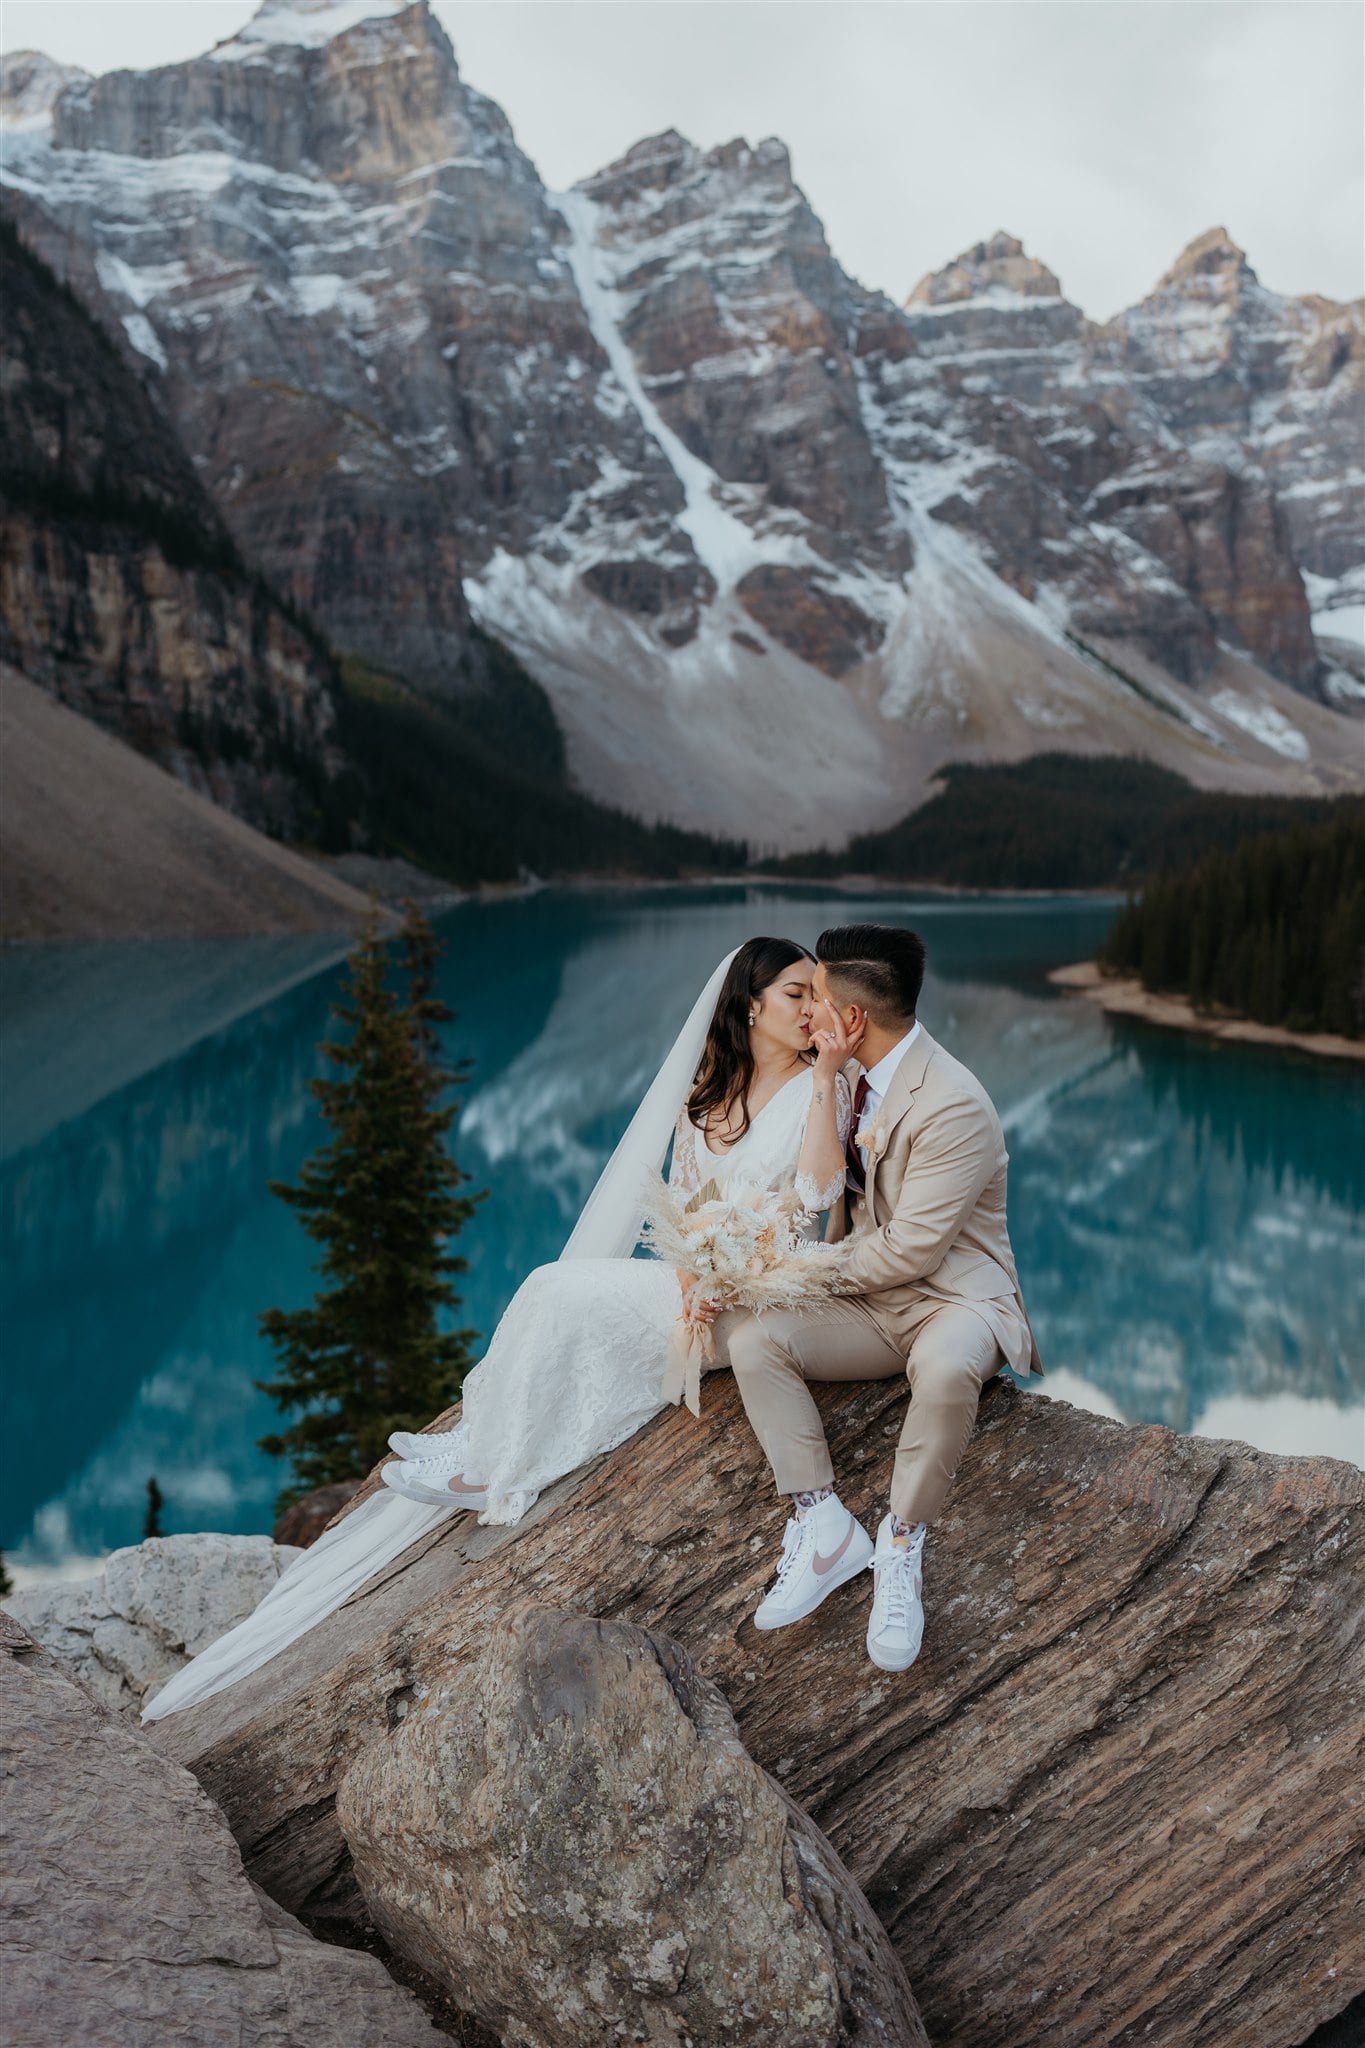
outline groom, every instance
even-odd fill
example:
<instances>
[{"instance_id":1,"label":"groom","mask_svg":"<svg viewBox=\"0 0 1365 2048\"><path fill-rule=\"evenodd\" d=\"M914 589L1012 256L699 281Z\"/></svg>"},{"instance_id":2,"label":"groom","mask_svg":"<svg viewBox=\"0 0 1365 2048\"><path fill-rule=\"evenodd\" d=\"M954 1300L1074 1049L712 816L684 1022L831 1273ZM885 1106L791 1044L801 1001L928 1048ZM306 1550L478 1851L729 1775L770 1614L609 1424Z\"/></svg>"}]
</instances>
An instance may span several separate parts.
<instances>
[{"instance_id":1,"label":"groom","mask_svg":"<svg viewBox=\"0 0 1365 2048\"><path fill-rule=\"evenodd\" d=\"M754 1615L758 1628L779 1628L810 1614L831 1590L872 1563L875 1589L867 1637L868 1656L883 1670L905 1670L918 1655L923 1631L921 1561L927 1526L939 1512L973 1428L981 1387L1004 1363L1021 1373L1042 1370L1022 1300L1006 1223L1007 1154L997 1113L977 1078L931 1037L915 1016L926 962L922 941L906 928L866 924L828 929L818 940L815 998L837 1013L861 1066L848 1145L846 1194L831 1218L826 1237L845 1240L838 1298L805 1311L731 1312L716 1323L752 1425L772 1467L778 1490L794 1500L775 1584ZM905 1372L912 1392L890 1478L889 1509L873 1542L838 1499L828 1448L808 1381L890 1378Z\"/></svg>"}]
</instances>

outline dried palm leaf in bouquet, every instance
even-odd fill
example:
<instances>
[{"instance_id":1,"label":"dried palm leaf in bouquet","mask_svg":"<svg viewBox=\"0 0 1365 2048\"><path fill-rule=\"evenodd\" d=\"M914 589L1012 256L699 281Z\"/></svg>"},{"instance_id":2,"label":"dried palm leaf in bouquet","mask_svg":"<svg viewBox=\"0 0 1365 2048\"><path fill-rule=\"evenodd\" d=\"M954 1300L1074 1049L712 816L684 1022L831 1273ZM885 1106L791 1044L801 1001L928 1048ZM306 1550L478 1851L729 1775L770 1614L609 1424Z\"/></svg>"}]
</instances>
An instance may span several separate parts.
<instances>
[{"instance_id":1,"label":"dried palm leaf in bouquet","mask_svg":"<svg viewBox=\"0 0 1365 2048\"><path fill-rule=\"evenodd\" d=\"M695 1308L766 1310L803 1307L836 1293L842 1261L837 1250L799 1237L796 1229L807 1213L792 1189L739 1188L723 1194L718 1181L710 1179L685 1201L659 1177L650 1184L643 1233L645 1243L661 1259L697 1280L674 1330L664 1385L665 1397L675 1403L682 1398L694 1416L700 1414L700 1373L714 1358L714 1339L708 1322L696 1319Z\"/></svg>"}]
</instances>

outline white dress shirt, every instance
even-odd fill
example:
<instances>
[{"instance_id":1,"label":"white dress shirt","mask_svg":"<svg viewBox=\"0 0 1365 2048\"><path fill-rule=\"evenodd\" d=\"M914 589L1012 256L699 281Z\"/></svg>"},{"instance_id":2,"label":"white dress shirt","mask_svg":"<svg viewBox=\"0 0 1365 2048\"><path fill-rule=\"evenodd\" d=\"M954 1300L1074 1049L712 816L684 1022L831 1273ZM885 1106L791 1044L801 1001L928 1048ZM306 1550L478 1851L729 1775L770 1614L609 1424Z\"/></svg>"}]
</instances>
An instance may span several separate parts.
<instances>
[{"instance_id":1,"label":"white dress shirt","mask_svg":"<svg viewBox=\"0 0 1365 2048\"><path fill-rule=\"evenodd\" d=\"M918 1019L909 1032L899 1041L871 1068L864 1070L868 1088L860 1125L874 1124L898 1066L920 1033L920 1024ZM866 1147L859 1146L859 1155L863 1165L865 1178L870 1179L872 1164Z\"/></svg>"}]
</instances>

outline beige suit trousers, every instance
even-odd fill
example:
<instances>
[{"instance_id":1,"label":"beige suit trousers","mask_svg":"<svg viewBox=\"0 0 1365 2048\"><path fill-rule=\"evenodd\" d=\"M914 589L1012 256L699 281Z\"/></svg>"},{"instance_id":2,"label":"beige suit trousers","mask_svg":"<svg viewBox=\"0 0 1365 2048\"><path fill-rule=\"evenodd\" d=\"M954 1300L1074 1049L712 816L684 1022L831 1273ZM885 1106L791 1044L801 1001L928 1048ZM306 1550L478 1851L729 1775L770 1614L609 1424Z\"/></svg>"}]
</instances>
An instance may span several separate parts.
<instances>
[{"instance_id":1,"label":"beige suit trousers","mask_svg":"<svg viewBox=\"0 0 1365 2048\"><path fill-rule=\"evenodd\" d=\"M890 1495L891 1510L906 1523L931 1522L941 1508L974 1425L982 1386L1005 1362L996 1335L984 1317L968 1306L925 1294L913 1308L897 1306L897 1338L889 1336L863 1297L835 1299L813 1311L729 1312L716 1320L717 1363L728 1355L751 1424L769 1460L779 1493L790 1494L834 1484L834 1473L820 1417L806 1382L889 1378L906 1371L912 1395L895 1456Z\"/></svg>"}]
</instances>

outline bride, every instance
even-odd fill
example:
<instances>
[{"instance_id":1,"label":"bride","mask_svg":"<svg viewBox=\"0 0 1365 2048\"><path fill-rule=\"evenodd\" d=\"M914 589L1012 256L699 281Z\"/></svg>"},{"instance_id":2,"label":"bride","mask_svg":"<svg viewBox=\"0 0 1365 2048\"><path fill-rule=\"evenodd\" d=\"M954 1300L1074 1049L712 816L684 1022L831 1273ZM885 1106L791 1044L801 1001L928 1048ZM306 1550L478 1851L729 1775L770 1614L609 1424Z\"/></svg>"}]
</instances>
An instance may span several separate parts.
<instances>
[{"instance_id":1,"label":"bride","mask_svg":"<svg viewBox=\"0 0 1365 2048\"><path fill-rule=\"evenodd\" d=\"M623 1442L681 1391L670 1364L677 1320L707 1311L693 1299L693 1278L655 1260L636 1258L650 1180L672 1142L669 1184L686 1195L713 1181L722 1195L792 1187L803 1210L800 1235L817 1236L820 1216L842 1193L852 1100L842 1071L850 1048L836 1012L817 1025L812 956L792 941L756 936L725 957L709 980L590 1196L557 1262L534 1270L509 1303L481 1363L464 1379L461 1423L452 1431L391 1438L403 1462L383 1468L386 1484L293 1561L252 1614L185 1666L143 1711L147 1721L194 1704L254 1671L330 1613L417 1540L454 1513L478 1509L483 1523L516 1523L551 1482Z\"/></svg>"}]
</instances>

